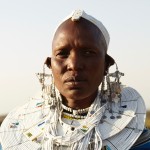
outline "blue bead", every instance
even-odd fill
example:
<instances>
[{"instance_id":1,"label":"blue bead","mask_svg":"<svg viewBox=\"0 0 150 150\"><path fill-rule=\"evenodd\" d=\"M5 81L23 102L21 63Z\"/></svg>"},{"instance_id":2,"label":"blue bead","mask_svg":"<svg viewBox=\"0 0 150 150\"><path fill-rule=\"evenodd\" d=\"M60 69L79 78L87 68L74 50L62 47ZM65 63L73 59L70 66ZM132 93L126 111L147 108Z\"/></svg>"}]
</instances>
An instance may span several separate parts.
<instances>
[{"instance_id":1,"label":"blue bead","mask_svg":"<svg viewBox=\"0 0 150 150\"><path fill-rule=\"evenodd\" d=\"M94 111L89 112L92 114L94 114Z\"/></svg>"}]
</instances>

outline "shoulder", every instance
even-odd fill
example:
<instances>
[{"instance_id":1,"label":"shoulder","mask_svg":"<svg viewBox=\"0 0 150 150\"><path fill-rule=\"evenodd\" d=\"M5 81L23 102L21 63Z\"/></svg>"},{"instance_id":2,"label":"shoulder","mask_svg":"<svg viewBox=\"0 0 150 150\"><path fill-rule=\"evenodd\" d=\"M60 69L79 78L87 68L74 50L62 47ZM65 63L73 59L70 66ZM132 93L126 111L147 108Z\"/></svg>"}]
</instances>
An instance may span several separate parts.
<instances>
[{"instance_id":1,"label":"shoulder","mask_svg":"<svg viewBox=\"0 0 150 150\"><path fill-rule=\"evenodd\" d=\"M1 129L3 128L12 122L19 120L28 119L29 116L31 119L31 115L33 115L41 110L41 107L43 102L40 100L33 100L31 99L30 101L25 104L10 111L2 123L1 128Z\"/></svg>"},{"instance_id":2,"label":"shoulder","mask_svg":"<svg viewBox=\"0 0 150 150\"><path fill-rule=\"evenodd\" d=\"M122 94L126 94L126 96L138 97L142 97L141 96L137 90L131 87L124 87L122 90Z\"/></svg>"},{"instance_id":3,"label":"shoulder","mask_svg":"<svg viewBox=\"0 0 150 150\"><path fill-rule=\"evenodd\" d=\"M40 121L41 117L44 117L41 115L45 115L48 114L49 110L49 106L44 104L44 101L40 99L32 99L24 105L20 107L13 109L7 116L4 120L1 126L0 131L0 143L1 143L3 148L5 149L6 148L12 147L12 145L16 146L19 145L20 141L24 141L26 140L24 136L23 138L23 132L32 126Z\"/></svg>"},{"instance_id":4,"label":"shoulder","mask_svg":"<svg viewBox=\"0 0 150 150\"><path fill-rule=\"evenodd\" d=\"M137 105L135 113L136 119L137 117L136 121L139 127L141 126L141 127L145 125L146 111L145 103L142 97L137 90L134 89L130 87L127 87L123 89L122 94L128 102L129 100L131 104L132 101L135 101L134 105ZM131 150L139 150L143 149L146 150L150 149L150 130L148 129L143 129L143 131L137 139L134 145L132 146ZM142 128L141 129L142 131Z\"/></svg>"},{"instance_id":5,"label":"shoulder","mask_svg":"<svg viewBox=\"0 0 150 150\"><path fill-rule=\"evenodd\" d=\"M115 149L116 146L119 149L129 149L137 140L142 133L143 130L145 126L145 124L146 110L144 101L140 94L134 89L130 87L127 87L123 88L121 93L121 97L120 101L113 103L111 101L111 114L107 109L105 115L107 117L101 125L102 130L101 130L104 142L108 145L113 149ZM113 120L111 117L113 114ZM116 128L120 130L118 130L114 129ZM107 132L107 133L105 132L106 130ZM105 136L108 135L107 137Z\"/></svg>"},{"instance_id":6,"label":"shoulder","mask_svg":"<svg viewBox=\"0 0 150 150\"><path fill-rule=\"evenodd\" d=\"M141 110L142 108L142 111L146 113L146 110L145 103L142 97L138 91L133 88L129 87L126 87L122 89L122 94L121 92L122 98L123 99L121 100L126 101L126 103L130 103L135 102L135 103L137 106L141 106L142 104Z\"/></svg>"}]
</instances>

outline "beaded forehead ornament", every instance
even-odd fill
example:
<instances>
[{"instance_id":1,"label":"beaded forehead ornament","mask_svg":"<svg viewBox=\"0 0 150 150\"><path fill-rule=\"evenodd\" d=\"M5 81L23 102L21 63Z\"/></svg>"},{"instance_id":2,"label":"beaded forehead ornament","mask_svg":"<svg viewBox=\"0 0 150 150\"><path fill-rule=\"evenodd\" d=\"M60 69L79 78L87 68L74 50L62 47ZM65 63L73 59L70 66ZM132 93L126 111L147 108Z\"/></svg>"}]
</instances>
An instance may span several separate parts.
<instances>
[{"instance_id":1,"label":"beaded forehead ornament","mask_svg":"<svg viewBox=\"0 0 150 150\"><path fill-rule=\"evenodd\" d=\"M66 17L58 26L58 27L64 22L70 18L71 18L72 21L76 21L80 20L81 17L89 21L98 27L102 33L105 39L107 45L107 49L109 44L110 39L109 34L105 27L104 26L100 21L93 17L87 14L82 10L74 10L71 14Z\"/></svg>"}]
</instances>

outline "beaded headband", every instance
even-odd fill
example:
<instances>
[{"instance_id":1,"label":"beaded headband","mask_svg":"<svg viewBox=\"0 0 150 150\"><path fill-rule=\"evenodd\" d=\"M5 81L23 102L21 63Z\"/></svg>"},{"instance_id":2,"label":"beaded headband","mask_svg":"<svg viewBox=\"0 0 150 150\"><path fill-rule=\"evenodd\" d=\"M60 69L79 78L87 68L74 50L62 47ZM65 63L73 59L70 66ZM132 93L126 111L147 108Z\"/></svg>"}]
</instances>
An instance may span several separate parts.
<instances>
[{"instance_id":1,"label":"beaded headband","mask_svg":"<svg viewBox=\"0 0 150 150\"><path fill-rule=\"evenodd\" d=\"M82 10L76 10L74 11L68 16L62 21L64 21L68 20L70 17L72 21L78 21L81 17L89 21L98 27L102 33L105 39L107 45L107 49L109 44L110 39L109 34L105 27L104 26L100 21L93 17L87 14Z\"/></svg>"}]
</instances>

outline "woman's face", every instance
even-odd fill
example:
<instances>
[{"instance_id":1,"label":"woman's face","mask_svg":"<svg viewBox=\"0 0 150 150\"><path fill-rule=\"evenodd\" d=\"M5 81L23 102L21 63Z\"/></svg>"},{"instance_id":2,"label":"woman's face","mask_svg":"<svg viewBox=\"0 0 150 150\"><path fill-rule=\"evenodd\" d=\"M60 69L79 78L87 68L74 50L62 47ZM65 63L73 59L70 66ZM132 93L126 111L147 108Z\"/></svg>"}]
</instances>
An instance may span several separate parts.
<instances>
[{"instance_id":1,"label":"woman's face","mask_svg":"<svg viewBox=\"0 0 150 150\"><path fill-rule=\"evenodd\" d=\"M76 22L68 20L61 25L56 32L53 40L52 47L51 69L54 77L54 81L57 88L60 92L67 100L71 99L75 100L79 100L86 99L96 93L99 85L103 79L105 67L105 52L104 47L102 43L103 37L101 33L97 27L88 21L83 18Z\"/></svg>"}]
</instances>

